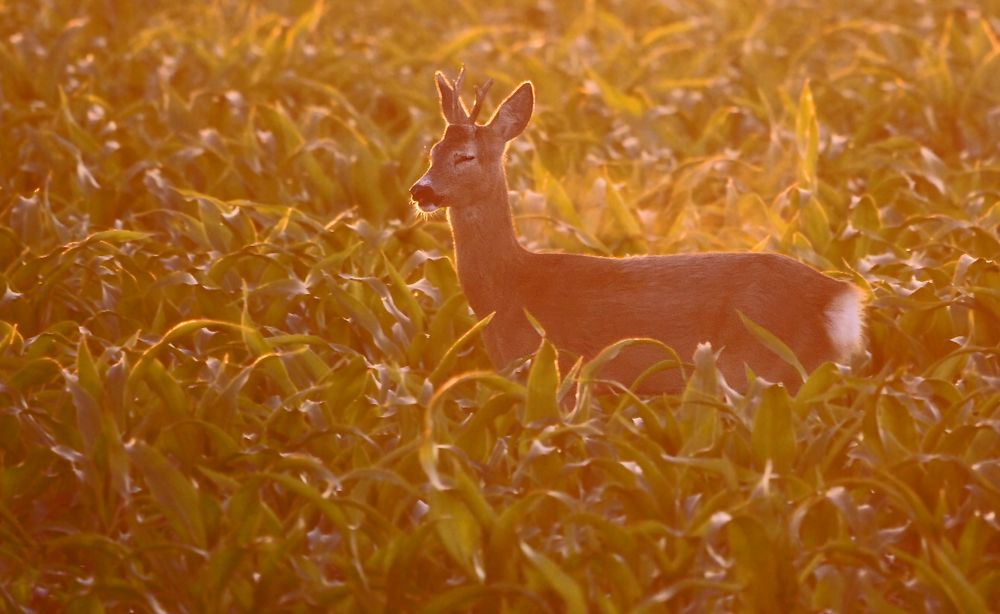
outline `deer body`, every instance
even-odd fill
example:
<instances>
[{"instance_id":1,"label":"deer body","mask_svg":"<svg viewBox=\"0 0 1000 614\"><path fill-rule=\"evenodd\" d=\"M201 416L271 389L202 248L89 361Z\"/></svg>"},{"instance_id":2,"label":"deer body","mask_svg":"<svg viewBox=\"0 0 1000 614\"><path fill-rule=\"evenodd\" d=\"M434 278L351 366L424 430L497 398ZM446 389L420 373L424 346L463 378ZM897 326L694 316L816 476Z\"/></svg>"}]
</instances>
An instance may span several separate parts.
<instances>
[{"instance_id":1,"label":"deer body","mask_svg":"<svg viewBox=\"0 0 1000 614\"><path fill-rule=\"evenodd\" d=\"M689 360L699 342L710 341L716 350L722 349L718 365L728 382L738 387L745 385L745 363L765 378L796 387L798 376L794 368L764 346L739 319L738 311L778 336L810 371L824 361L844 358L861 345L862 306L859 290L787 257L771 253L711 253L613 258L561 253L537 253L524 249L517 240L508 200L503 154L506 143L524 129L533 105L533 92L527 82L504 101L488 125L476 125L475 118L488 85L477 90L477 104L469 115L458 98L461 75L453 88L439 72L437 76L443 112L450 125L432 151L432 167L410 190L415 201L427 212L446 205L453 234L459 280L473 311L481 318L496 313L483 335L487 350L497 368L534 351L541 340L524 312L531 313L557 348L590 359L606 346L626 337L650 337L673 347L681 358ZM655 346L628 347L605 367L601 375L629 385L645 369L667 356ZM684 383L676 370L660 371L645 382L642 391L675 391Z\"/></svg>"}]
</instances>

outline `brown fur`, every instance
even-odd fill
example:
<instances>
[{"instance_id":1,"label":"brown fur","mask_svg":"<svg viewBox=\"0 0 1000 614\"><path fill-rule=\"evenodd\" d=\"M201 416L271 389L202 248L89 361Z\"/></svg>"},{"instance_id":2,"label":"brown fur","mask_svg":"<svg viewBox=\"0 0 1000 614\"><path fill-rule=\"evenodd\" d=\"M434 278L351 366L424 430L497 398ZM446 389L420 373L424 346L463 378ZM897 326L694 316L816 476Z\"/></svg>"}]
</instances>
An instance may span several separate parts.
<instances>
[{"instance_id":1,"label":"brown fur","mask_svg":"<svg viewBox=\"0 0 1000 614\"><path fill-rule=\"evenodd\" d=\"M651 337L673 347L682 359L690 359L698 342L710 341L714 349L722 349L718 365L729 383L741 389L746 384L744 362L763 377L797 388L798 376L794 369L758 341L739 319L737 310L778 336L809 370L838 357L829 336L825 313L834 297L855 291L853 285L833 279L788 257L771 253L712 253L622 258L607 258L574 254L528 252L517 241L508 201L503 156L506 143L522 131L533 109L532 85L524 83L502 103L488 125L478 125L452 102L458 95L439 72L437 76L443 112L450 125L432 150L430 170L410 190L420 206L448 206L460 282L474 312L480 317L497 313L483 333L488 353L498 368L537 349L540 339L524 312L536 318L556 347L590 359L606 346L623 338ZM648 366L667 357L660 349L648 345L626 349L604 369L603 375L629 385ZM664 371L647 381L643 391L676 391L683 383L677 371Z\"/></svg>"}]
</instances>

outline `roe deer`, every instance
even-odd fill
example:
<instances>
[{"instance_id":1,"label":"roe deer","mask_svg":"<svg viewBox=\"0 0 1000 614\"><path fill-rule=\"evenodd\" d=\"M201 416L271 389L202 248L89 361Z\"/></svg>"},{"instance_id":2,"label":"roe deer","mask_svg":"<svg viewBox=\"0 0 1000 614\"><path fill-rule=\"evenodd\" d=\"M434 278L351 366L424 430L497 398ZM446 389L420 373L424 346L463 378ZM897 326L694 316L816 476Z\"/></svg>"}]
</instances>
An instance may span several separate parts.
<instances>
[{"instance_id":1,"label":"roe deer","mask_svg":"<svg viewBox=\"0 0 1000 614\"><path fill-rule=\"evenodd\" d=\"M447 123L443 136L431 149L429 170L410 188L411 197L425 213L446 206L455 248L459 281L472 308L479 319L496 312L483 334L490 359L498 369L538 348L540 337L524 312L530 312L556 347L590 359L612 342L631 337L653 338L673 347L681 358L690 360L698 343L708 341L720 352L718 367L730 385L742 390L747 385L744 362L757 374L796 390L802 381L795 368L766 347L741 321L739 311L787 344L808 371L827 360L842 360L862 347L863 305L861 292L856 286L827 276L806 265L777 253L705 253L614 258L564 253L536 253L522 248L515 235L504 165L505 145L524 130L534 108L533 85L526 81L504 100L487 124L475 122L492 79L476 89L475 104L469 112L459 97L465 69L452 85L441 72L435 73L442 113ZM604 366L601 376L629 385L649 366L668 357L654 345L633 345ZM684 383L676 369L657 372L639 388L644 392L677 391Z\"/></svg>"}]
</instances>

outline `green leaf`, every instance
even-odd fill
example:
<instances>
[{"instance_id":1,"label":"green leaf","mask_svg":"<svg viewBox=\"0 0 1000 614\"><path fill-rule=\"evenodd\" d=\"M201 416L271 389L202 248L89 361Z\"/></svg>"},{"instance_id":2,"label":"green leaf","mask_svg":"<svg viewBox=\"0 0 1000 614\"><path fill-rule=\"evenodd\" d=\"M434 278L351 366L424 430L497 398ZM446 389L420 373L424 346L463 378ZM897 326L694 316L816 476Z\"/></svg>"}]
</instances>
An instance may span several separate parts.
<instances>
[{"instance_id":1,"label":"green leaf","mask_svg":"<svg viewBox=\"0 0 1000 614\"><path fill-rule=\"evenodd\" d=\"M129 383L144 375L146 365L158 356L158 354L177 340L199 330L211 328L218 328L242 333L242 327L238 324L221 320L205 319L192 319L178 323L169 330L155 343L142 354L129 374Z\"/></svg>"},{"instance_id":2,"label":"green leaf","mask_svg":"<svg viewBox=\"0 0 1000 614\"><path fill-rule=\"evenodd\" d=\"M768 349L778 356L788 364L795 368L803 382L807 380L808 374L797 357L791 349L775 335L765 328L755 322L738 310L736 310L744 326Z\"/></svg>"},{"instance_id":3,"label":"green leaf","mask_svg":"<svg viewBox=\"0 0 1000 614\"><path fill-rule=\"evenodd\" d=\"M458 493L467 507L474 515L479 526L486 530L492 527L496 520L496 515L485 497L480 485L458 465L455 471L455 482Z\"/></svg>"},{"instance_id":4,"label":"green leaf","mask_svg":"<svg viewBox=\"0 0 1000 614\"><path fill-rule=\"evenodd\" d=\"M188 477L183 474L156 449L140 440L134 440L125 447L129 457L142 476L148 489L160 511L175 528L196 546L203 549L207 546L206 532L201 513L201 505L198 492Z\"/></svg>"},{"instance_id":5,"label":"green leaf","mask_svg":"<svg viewBox=\"0 0 1000 614\"><path fill-rule=\"evenodd\" d=\"M665 369L676 369L682 379L686 377L685 364L673 349L658 340L647 338L626 338L615 342L602 349L597 356L584 363L580 371L579 380L583 383L591 383L598 379L601 371L607 364L617 358L620 353L634 346L646 345L656 347L662 351L664 361L657 365ZM621 382L631 386L634 382ZM639 377L640 383L643 378Z\"/></svg>"},{"instance_id":6,"label":"green leaf","mask_svg":"<svg viewBox=\"0 0 1000 614\"><path fill-rule=\"evenodd\" d=\"M588 75L597 85L605 103L617 112L623 112L636 118L642 114L644 105L640 99L626 93L593 70L588 70Z\"/></svg>"},{"instance_id":7,"label":"green leaf","mask_svg":"<svg viewBox=\"0 0 1000 614\"><path fill-rule=\"evenodd\" d=\"M74 116L70 107L69 100L61 84L58 89L60 114L71 143L81 152L91 156L99 154L101 149L97 142L92 135L81 126Z\"/></svg>"},{"instance_id":8,"label":"green leaf","mask_svg":"<svg viewBox=\"0 0 1000 614\"><path fill-rule=\"evenodd\" d=\"M160 360L154 359L147 362L144 371L143 380L163 401L170 415L175 419L187 418L191 409L190 402L181 385L176 379L164 366Z\"/></svg>"},{"instance_id":9,"label":"green leaf","mask_svg":"<svg viewBox=\"0 0 1000 614\"><path fill-rule=\"evenodd\" d=\"M389 258L384 252L380 252L382 259L382 264L385 268L390 280L390 285L397 304L401 306L401 310L408 319L411 328L410 335L414 340L422 338L425 332L424 312L413 293ZM419 355L412 355L410 359L418 359ZM414 347L420 348L423 346L415 343Z\"/></svg>"},{"instance_id":10,"label":"green leaf","mask_svg":"<svg viewBox=\"0 0 1000 614\"><path fill-rule=\"evenodd\" d=\"M505 581L518 582L522 580L522 561L518 551L518 532L519 528L530 524L530 516L541 504L545 499L545 493L535 490L515 500L507 507L500 512L487 537L485 560L487 579L490 583Z\"/></svg>"},{"instance_id":11,"label":"green leaf","mask_svg":"<svg viewBox=\"0 0 1000 614\"><path fill-rule=\"evenodd\" d=\"M425 411L422 436L418 449L418 459L433 488L441 490L449 488L438 471L438 451L436 431L444 421L440 415L442 405L452 392L470 382L477 382L488 386L506 394L521 398L526 397L526 390L518 384L494 372L467 372L452 378L440 387L430 401Z\"/></svg>"},{"instance_id":12,"label":"green leaf","mask_svg":"<svg viewBox=\"0 0 1000 614\"><path fill-rule=\"evenodd\" d=\"M796 456L796 443L790 399L784 387L778 386L769 386L765 391L754 416L751 437L751 444L755 463L758 469L763 469L768 461L772 462L775 470L783 474L791 470Z\"/></svg>"},{"instance_id":13,"label":"green leaf","mask_svg":"<svg viewBox=\"0 0 1000 614\"><path fill-rule=\"evenodd\" d=\"M149 232L121 229L110 229L96 232L87 236L83 241L87 243L94 242L124 243L136 241L146 241L152 238L154 234Z\"/></svg>"},{"instance_id":14,"label":"green leaf","mask_svg":"<svg viewBox=\"0 0 1000 614\"><path fill-rule=\"evenodd\" d=\"M796 143L799 158L798 173L799 181L806 187L814 190L817 186L817 170L819 129L815 106L809 82L807 80L800 94L798 110L795 123Z\"/></svg>"},{"instance_id":15,"label":"green leaf","mask_svg":"<svg viewBox=\"0 0 1000 614\"><path fill-rule=\"evenodd\" d=\"M405 354L402 350L390 337L386 335L379 320L373 312L361 301L344 288L336 288L331 297L351 320L353 324L360 325L363 330L367 331L376 347L384 353L398 359L403 358Z\"/></svg>"},{"instance_id":16,"label":"green leaf","mask_svg":"<svg viewBox=\"0 0 1000 614\"><path fill-rule=\"evenodd\" d=\"M725 526L734 562L733 573L744 581L745 588L742 594L744 610L757 612L776 612L789 611L792 607L796 590L795 576L791 568L791 561L770 537L760 521L754 518L742 516L733 519Z\"/></svg>"},{"instance_id":17,"label":"green leaf","mask_svg":"<svg viewBox=\"0 0 1000 614\"><path fill-rule=\"evenodd\" d=\"M682 399L682 408L696 411L700 408L714 405L719 395L719 373L717 367L717 356L710 343L698 343L693 356L694 372L685 387Z\"/></svg>"},{"instance_id":18,"label":"green leaf","mask_svg":"<svg viewBox=\"0 0 1000 614\"><path fill-rule=\"evenodd\" d=\"M260 475L269 479L281 485L289 491L309 503L322 513L331 523L338 530L346 534L351 533L353 530L343 509L332 502L315 488L296 477L272 472L267 472Z\"/></svg>"},{"instance_id":19,"label":"green leaf","mask_svg":"<svg viewBox=\"0 0 1000 614\"><path fill-rule=\"evenodd\" d=\"M678 415L678 420L682 427L683 442L679 454L683 456L692 456L706 452L714 448L719 439L721 426L717 407L720 403L719 398L719 376L716 366L716 357L709 343L702 343L696 348L694 356L694 373L685 386Z\"/></svg>"},{"instance_id":20,"label":"green leaf","mask_svg":"<svg viewBox=\"0 0 1000 614\"><path fill-rule=\"evenodd\" d=\"M526 543L521 542L520 546L522 552L540 574L545 583L559 595L563 601L567 614L584 614L588 611L584 591L576 581L553 561L544 554L536 551Z\"/></svg>"},{"instance_id":21,"label":"green leaf","mask_svg":"<svg viewBox=\"0 0 1000 614\"><path fill-rule=\"evenodd\" d=\"M103 395L103 387L101 382L101 378L87 343L88 336L84 333L80 338L77 348L77 375L80 385L95 399L102 399Z\"/></svg>"},{"instance_id":22,"label":"green leaf","mask_svg":"<svg viewBox=\"0 0 1000 614\"><path fill-rule=\"evenodd\" d=\"M877 410L878 424L881 440L886 447L887 452L893 457L904 458L918 451L920 447L920 443L913 417L908 407L894 397L884 396L878 399Z\"/></svg>"},{"instance_id":23,"label":"green leaf","mask_svg":"<svg viewBox=\"0 0 1000 614\"><path fill-rule=\"evenodd\" d=\"M59 377L62 371L61 365L54 359L47 357L30 360L14 373L7 382L6 386L13 390L23 391L50 383Z\"/></svg>"},{"instance_id":24,"label":"green leaf","mask_svg":"<svg viewBox=\"0 0 1000 614\"><path fill-rule=\"evenodd\" d=\"M811 196L801 204L799 212L799 225L804 235L812 245L816 252L822 254L826 252L833 238L829 218L823 205L816 196Z\"/></svg>"},{"instance_id":25,"label":"green leaf","mask_svg":"<svg viewBox=\"0 0 1000 614\"><path fill-rule=\"evenodd\" d=\"M517 395L506 393L499 393L490 398L487 402L477 409L463 425L462 431L457 435L456 444L473 458L480 458L487 450L482 449L489 436L488 430L499 417L512 411L516 404L521 402L522 398Z\"/></svg>"},{"instance_id":26,"label":"green leaf","mask_svg":"<svg viewBox=\"0 0 1000 614\"><path fill-rule=\"evenodd\" d=\"M880 210L871 195L865 193L853 206L851 212L851 221L856 228L876 234L881 232L883 227L882 223Z\"/></svg>"},{"instance_id":27,"label":"green leaf","mask_svg":"<svg viewBox=\"0 0 1000 614\"><path fill-rule=\"evenodd\" d=\"M559 385L559 374L555 347L544 337L534 357L528 380L524 422L530 424L542 421L557 421L561 418L556 398Z\"/></svg>"},{"instance_id":28,"label":"green leaf","mask_svg":"<svg viewBox=\"0 0 1000 614\"><path fill-rule=\"evenodd\" d=\"M643 243L643 229L635 214L626 202L619 188L615 186L610 177L605 176L605 199L611 216L631 249L645 251Z\"/></svg>"},{"instance_id":29,"label":"green leaf","mask_svg":"<svg viewBox=\"0 0 1000 614\"><path fill-rule=\"evenodd\" d=\"M718 410L709 406L704 406L699 409L694 409L683 423L684 427L682 431L684 438L682 445L679 451L680 456L692 456L712 450L715 446L720 436L720 428Z\"/></svg>"},{"instance_id":30,"label":"green leaf","mask_svg":"<svg viewBox=\"0 0 1000 614\"><path fill-rule=\"evenodd\" d=\"M577 230L584 226L573 200L569 197L562 183L545 167L541 157L535 157L532 162L536 184L545 189L546 201L549 206L554 208L559 220L569 224ZM589 241L599 244L596 238L588 236Z\"/></svg>"},{"instance_id":31,"label":"green leaf","mask_svg":"<svg viewBox=\"0 0 1000 614\"><path fill-rule=\"evenodd\" d=\"M544 611L547 604L534 593L530 589L512 584L492 584L487 586L479 585L461 585L436 594L428 603L422 606L420 610L421 614L449 614L455 612L480 611L473 605L482 604L486 607L494 605L500 600L517 604L513 597L531 604L530 608L526 605L524 611Z\"/></svg>"},{"instance_id":32,"label":"green leaf","mask_svg":"<svg viewBox=\"0 0 1000 614\"><path fill-rule=\"evenodd\" d=\"M945 594L958 612L977 614L986 614L991 611L983 598L969 582L967 578L958 570L943 549L935 545L930 545L930 557L926 560L898 548L890 548L891 552L903 560L914 566L924 581L933 584Z\"/></svg>"},{"instance_id":33,"label":"green leaf","mask_svg":"<svg viewBox=\"0 0 1000 614\"><path fill-rule=\"evenodd\" d=\"M474 559L481 548L481 528L476 518L461 499L450 492L436 490L429 493L430 516L435 525L438 536L448 553L470 578L475 578L477 574Z\"/></svg>"},{"instance_id":34,"label":"green leaf","mask_svg":"<svg viewBox=\"0 0 1000 614\"><path fill-rule=\"evenodd\" d=\"M843 379L835 363L826 362L809 374L808 378L796 394L796 401L801 402L822 402L826 397L836 395L840 389L839 385L843 383Z\"/></svg>"},{"instance_id":35,"label":"green leaf","mask_svg":"<svg viewBox=\"0 0 1000 614\"><path fill-rule=\"evenodd\" d=\"M128 497L127 486L128 478L127 465L120 434L120 430L111 412L97 402L83 386L67 377L67 387L73 399L77 418L76 423L82 437L85 450L95 465L109 472L114 486L123 497Z\"/></svg>"},{"instance_id":36,"label":"green leaf","mask_svg":"<svg viewBox=\"0 0 1000 614\"><path fill-rule=\"evenodd\" d=\"M272 105L268 104L257 107L263 119L271 130L277 135L280 141L285 160L295 156L304 145L305 141L297 125L290 117L282 105Z\"/></svg>"},{"instance_id":37,"label":"green leaf","mask_svg":"<svg viewBox=\"0 0 1000 614\"><path fill-rule=\"evenodd\" d=\"M477 322L467 331L460 336L446 351L428 378L431 382L436 384L442 382L454 368L457 359L459 355L463 350L491 321L496 313L491 313Z\"/></svg>"},{"instance_id":38,"label":"green leaf","mask_svg":"<svg viewBox=\"0 0 1000 614\"><path fill-rule=\"evenodd\" d=\"M200 218L207 236L213 248L224 254L229 253L233 247L233 234L223 220L223 210L216 199L198 198Z\"/></svg>"}]
</instances>

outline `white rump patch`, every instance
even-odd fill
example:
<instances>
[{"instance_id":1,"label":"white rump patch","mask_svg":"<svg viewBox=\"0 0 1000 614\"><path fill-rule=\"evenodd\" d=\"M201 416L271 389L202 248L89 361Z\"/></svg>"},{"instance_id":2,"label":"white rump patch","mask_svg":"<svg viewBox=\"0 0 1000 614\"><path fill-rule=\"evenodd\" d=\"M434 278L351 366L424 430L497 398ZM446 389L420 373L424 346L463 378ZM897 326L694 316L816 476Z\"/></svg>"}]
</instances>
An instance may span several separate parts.
<instances>
[{"instance_id":1,"label":"white rump patch","mask_svg":"<svg viewBox=\"0 0 1000 614\"><path fill-rule=\"evenodd\" d=\"M863 307L862 294L859 289L852 287L832 300L826 312L827 327L829 335L839 359L845 359L863 348Z\"/></svg>"}]
</instances>

